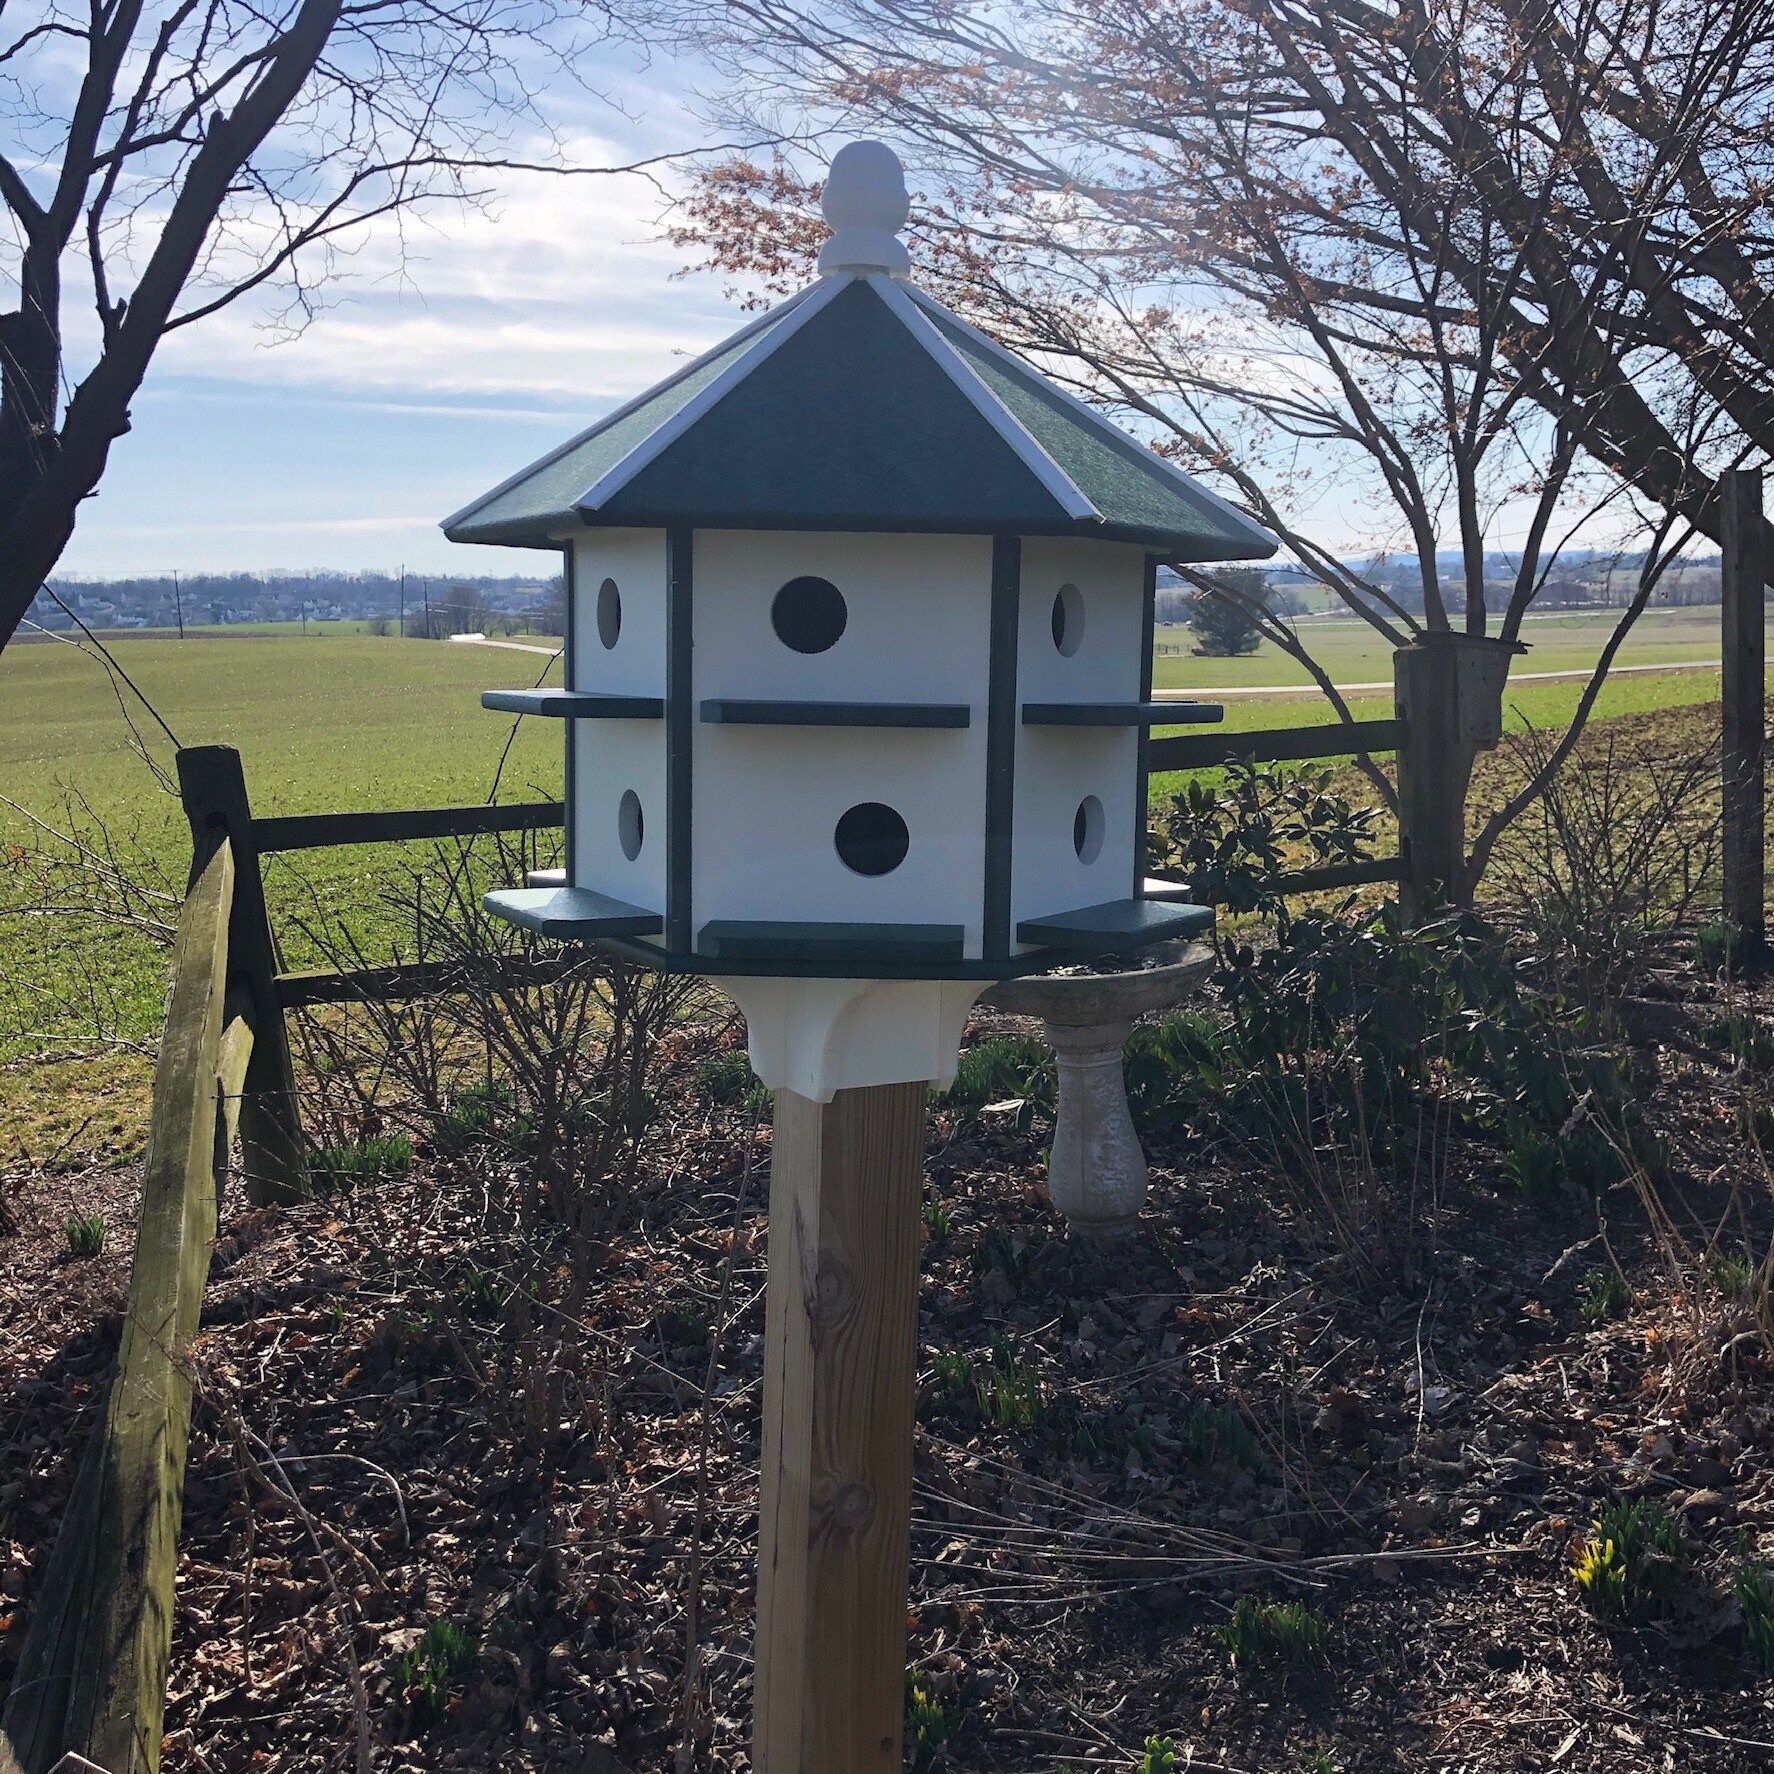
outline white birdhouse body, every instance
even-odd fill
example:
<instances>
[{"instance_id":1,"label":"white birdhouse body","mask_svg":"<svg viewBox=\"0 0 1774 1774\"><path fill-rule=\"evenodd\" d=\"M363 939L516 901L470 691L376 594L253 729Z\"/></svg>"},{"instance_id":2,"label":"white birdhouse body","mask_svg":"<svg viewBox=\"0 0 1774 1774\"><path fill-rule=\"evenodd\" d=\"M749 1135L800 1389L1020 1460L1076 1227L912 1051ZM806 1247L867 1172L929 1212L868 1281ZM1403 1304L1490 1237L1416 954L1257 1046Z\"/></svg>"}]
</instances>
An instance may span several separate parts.
<instances>
[{"instance_id":1,"label":"white birdhouse body","mask_svg":"<svg viewBox=\"0 0 1774 1774\"><path fill-rule=\"evenodd\" d=\"M607 942L654 964L724 977L979 981L1187 933L1212 917L1205 909L1141 897L1145 731L1219 712L1152 701L1153 592L1158 561L1246 559L1274 548L1247 520L904 282L904 188L888 151L862 144L835 161L825 204L835 230L817 284L448 521L452 538L562 548L568 561L570 618L564 691L487 693L490 707L562 716L567 725L567 886L494 893L489 906L539 933Z\"/></svg>"}]
</instances>

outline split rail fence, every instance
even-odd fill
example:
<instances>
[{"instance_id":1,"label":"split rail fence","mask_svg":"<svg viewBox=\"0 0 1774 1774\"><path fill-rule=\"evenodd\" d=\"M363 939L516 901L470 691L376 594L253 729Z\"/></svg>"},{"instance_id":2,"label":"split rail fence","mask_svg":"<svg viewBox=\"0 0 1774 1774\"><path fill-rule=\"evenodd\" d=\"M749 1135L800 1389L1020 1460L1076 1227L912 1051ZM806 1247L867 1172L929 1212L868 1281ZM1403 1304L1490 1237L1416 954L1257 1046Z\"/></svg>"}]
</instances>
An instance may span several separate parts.
<instances>
[{"instance_id":1,"label":"split rail fence","mask_svg":"<svg viewBox=\"0 0 1774 1774\"><path fill-rule=\"evenodd\" d=\"M299 1199L306 1191L286 1012L318 1004L414 999L491 985L544 985L571 964L563 951L317 972L283 972L265 904L263 856L326 847L544 831L564 824L561 803L266 817L252 815L238 752L210 746L181 751L177 766L194 849L189 888L178 926L170 994L155 1076L135 1254L118 1357L38 1592L39 1600L0 1723L0 1774L40 1774L92 1764L109 1774L158 1774L171 1639L174 1580L193 1389L187 1353L198 1326L221 1192L236 1139L245 1191L254 1203ZM1272 885L1288 895L1392 882L1420 903L1432 897L1461 835L1450 827L1444 786L1462 748L1425 653L1413 717L1234 733L1196 732L1148 739L1142 757L1148 774L1258 762L1398 754L1401 848L1392 858L1285 874ZM1725 909L1757 949L1763 925L1763 587L1770 575L1760 473L1739 470L1723 478Z\"/></svg>"},{"instance_id":2,"label":"split rail fence","mask_svg":"<svg viewBox=\"0 0 1774 1774\"><path fill-rule=\"evenodd\" d=\"M307 1193L286 1012L318 1004L416 999L493 985L545 985L571 965L564 951L326 971L282 971L266 904L261 860L268 855L342 846L545 831L564 825L561 802L263 817L252 815L239 753L228 747L185 748L176 761L194 848L190 881L175 940L171 988L155 1075L135 1254L119 1355L38 1592L39 1600L0 1723L0 1774L43 1774L81 1758L109 1774L158 1774L171 1639L174 1585L193 1388L187 1353L198 1327L220 1199L236 1141L245 1193L255 1205L300 1199ZM1149 771L1200 770L1234 761L1299 760L1395 751L1406 739L1403 722L1382 720L1328 726L1152 738L1145 754ZM1350 867L1300 871L1276 882L1289 894L1403 879L1404 862L1398 856Z\"/></svg>"}]
</instances>

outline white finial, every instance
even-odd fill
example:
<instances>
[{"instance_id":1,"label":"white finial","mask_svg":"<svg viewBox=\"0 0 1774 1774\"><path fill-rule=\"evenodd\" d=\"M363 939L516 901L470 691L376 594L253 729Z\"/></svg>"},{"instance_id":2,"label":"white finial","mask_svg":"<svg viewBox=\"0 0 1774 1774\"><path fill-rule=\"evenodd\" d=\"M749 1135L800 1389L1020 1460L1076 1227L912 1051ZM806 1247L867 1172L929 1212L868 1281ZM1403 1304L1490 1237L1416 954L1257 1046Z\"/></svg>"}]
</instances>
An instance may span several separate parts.
<instances>
[{"instance_id":1,"label":"white finial","mask_svg":"<svg viewBox=\"0 0 1774 1774\"><path fill-rule=\"evenodd\" d=\"M889 147L879 141L858 141L841 148L832 161L822 199L822 211L833 232L821 251L817 267L822 276L845 272L884 272L902 279L910 274L910 255L896 234L910 213L901 162Z\"/></svg>"}]
</instances>

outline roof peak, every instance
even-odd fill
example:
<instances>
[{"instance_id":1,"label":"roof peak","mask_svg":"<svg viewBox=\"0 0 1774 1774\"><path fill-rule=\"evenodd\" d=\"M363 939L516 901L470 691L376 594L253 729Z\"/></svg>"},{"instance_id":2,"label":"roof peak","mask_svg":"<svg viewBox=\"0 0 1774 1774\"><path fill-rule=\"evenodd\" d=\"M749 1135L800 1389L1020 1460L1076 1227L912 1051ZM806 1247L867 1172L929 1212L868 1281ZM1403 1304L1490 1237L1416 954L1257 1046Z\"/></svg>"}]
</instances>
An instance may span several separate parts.
<instances>
[{"instance_id":1,"label":"roof peak","mask_svg":"<svg viewBox=\"0 0 1774 1774\"><path fill-rule=\"evenodd\" d=\"M886 144L873 139L849 143L833 157L822 197L822 213L833 232L819 255L818 268L821 276L855 273L883 272L902 279L910 276L910 258L906 247L896 236L911 212L902 163Z\"/></svg>"}]
</instances>

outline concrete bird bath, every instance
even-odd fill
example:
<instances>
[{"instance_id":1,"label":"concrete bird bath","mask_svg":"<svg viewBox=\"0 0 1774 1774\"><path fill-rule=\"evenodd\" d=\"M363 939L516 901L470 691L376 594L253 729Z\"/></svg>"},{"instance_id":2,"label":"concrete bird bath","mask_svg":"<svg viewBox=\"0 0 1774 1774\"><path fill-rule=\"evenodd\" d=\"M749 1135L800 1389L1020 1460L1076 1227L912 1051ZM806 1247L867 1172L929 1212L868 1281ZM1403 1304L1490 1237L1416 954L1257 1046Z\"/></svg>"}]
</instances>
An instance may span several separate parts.
<instances>
[{"instance_id":1,"label":"concrete bird bath","mask_svg":"<svg viewBox=\"0 0 1774 1774\"><path fill-rule=\"evenodd\" d=\"M1133 1234L1147 1192L1149 1172L1128 1106L1123 1070L1123 1047L1140 1015L1172 1007L1194 994L1215 963L1212 949L1202 944L1172 945L1173 958L1154 950L1158 965L1111 974L1072 973L1009 979L990 988L982 1001L1003 1012L1040 1018L1055 1054L1058 1076L1056 1119L1048 1167L1049 1196L1075 1236L1101 1242Z\"/></svg>"}]
</instances>

